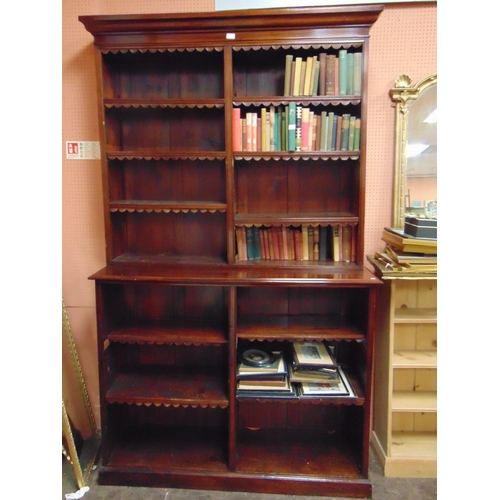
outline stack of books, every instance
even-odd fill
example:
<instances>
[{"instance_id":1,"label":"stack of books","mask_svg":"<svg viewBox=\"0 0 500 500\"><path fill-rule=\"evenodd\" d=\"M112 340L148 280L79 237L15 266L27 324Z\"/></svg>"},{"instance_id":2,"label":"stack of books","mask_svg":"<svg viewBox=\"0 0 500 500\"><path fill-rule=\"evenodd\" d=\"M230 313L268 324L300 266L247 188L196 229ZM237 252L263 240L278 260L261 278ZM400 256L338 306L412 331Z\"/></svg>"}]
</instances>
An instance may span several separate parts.
<instances>
[{"instance_id":1,"label":"stack of books","mask_svg":"<svg viewBox=\"0 0 500 500\"><path fill-rule=\"evenodd\" d=\"M237 367L237 396L255 398L261 397L272 398L284 398L296 397L295 387L289 382L287 365L282 351L267 352L253 349L243 352Z\"/></svg>"},{"instance_id":2,"label":"stack of books","mask_svg":"<svg viewBox=\"0 0 500 500\"><path fill-rule=\"evenodd\" d=\"M292 359L289 370L289 381L296 385L298 397L356 397L342 369L337 363L335 359L334 346L328 345L324 342L312 341L297 341L292 343Z\"/></svg>"},{"instance_id":3,"label":"stack of books","mask_svg":"<svg viewBox=\"0 0 500 500\"><path fill-rule=\"evenodd\" d=\"M370 262L375 266L375 270L387 277L393 275L397 277L411 276L416 274L421 275L435 275L437 272L437 238L427 238L415 236L405 233L403 229L391 228L384 228L382 239L386 244L385 250L380 252L376 252L373 257L369 258Z\"/></svg>"}]
</instances>

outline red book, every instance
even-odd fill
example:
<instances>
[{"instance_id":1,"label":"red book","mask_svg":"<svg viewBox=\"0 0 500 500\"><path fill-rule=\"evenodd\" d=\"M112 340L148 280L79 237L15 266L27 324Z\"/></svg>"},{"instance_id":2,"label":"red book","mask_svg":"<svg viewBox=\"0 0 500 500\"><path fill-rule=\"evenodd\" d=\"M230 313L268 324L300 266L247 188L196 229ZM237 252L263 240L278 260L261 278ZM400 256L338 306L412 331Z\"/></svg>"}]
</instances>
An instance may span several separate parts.
<instances>
[{"instance_id":1,"label":"red book","mask_svg":"<svg viewBox=\"0 0 500 500\"><path fill-rule=\"evenodd\" d=\"M272 243L273 249L274 259L279 260L281 257L279 249L279 241L277 227L273 225L271 228Z\"/></svg>"},{"instance_id":2,"label":"red book","mask_svg":"<svg viewBox=\"0 0 500 500\"><path fill-rule=\"evenodd\" d=\"M260 231L262 231L264 239L264 244L266 259L271 259L270 247L269 242L269 236L268 229L266 228L264 228Z\"/></svg>"},{"instance_id":3,"label":"red book","mask_svg":"<svg viewBox=\"0 0 500 500\"><path fill-rule=\"evenodd\" d=\"M264 231L261 229L259 232L259 243L261 254L261 259L268 259L268 257L266 253L264 237Z\"/></svg>"},{"instance_id":4,"label":"red book","mask_svg":"<svg viewBox=\"0 0 500 500\"><path fill-rule=\"evenodd\" d=\"M310 121L309 118L310 114L309 112L309 108L302 108L301 133L301 151L309 151L309 125Z\"/></svg>"},{"instance_id":5,"label":"red book","mask_svg":"<svg viewBox=\"0 0 500 500\"><path fill-rule=\"evenodd\" d=\"M232 113L232 135L233 151L242 151L241 134L241 125L240 108L233 108Z\"/></svg>"}]
</instances>

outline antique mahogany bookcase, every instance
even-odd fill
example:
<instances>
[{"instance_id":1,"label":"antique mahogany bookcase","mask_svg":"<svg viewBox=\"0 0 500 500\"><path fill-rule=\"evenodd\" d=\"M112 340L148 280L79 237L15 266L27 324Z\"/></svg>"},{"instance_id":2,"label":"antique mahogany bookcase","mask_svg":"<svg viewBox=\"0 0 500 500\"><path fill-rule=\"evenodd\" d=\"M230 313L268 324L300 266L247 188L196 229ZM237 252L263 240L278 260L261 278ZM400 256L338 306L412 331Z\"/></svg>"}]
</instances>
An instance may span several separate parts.
<instances>
[{"instance_id":1,"label":"antique mahogany bookcase","mask_svg":"<svg viewBox=\"0 0 500 500\"><path fill-rule=\"evenodd\" d=\"M380 281L364 267L366 102L369 30L383 9L382 5L244 10L201 13L104 16L82 16L78 18L95 39L107 266L90 277L96 285L102 448L99 483L112 484L356 497L372 496L368 476L375 293ZM293 340L314 340L334 343L338 363L344 368L354 391L352 398L237 397L236 365L242 351L252 347L286 352ZM257 151L233 150L233 108L245 113L290 108L290 103L321 113L348 114L361 119L360 147L355 150ZM284 95L285 56L305 60L325 54L339 57L340 51L362 54L362 85L356 94ZM322 258L286 259L281 253L250 260L237 236L255 227L260 235L274 227L286 234L308 227L321 229ZM342 243L348 245L341 260L334 255L334 228L347 232Z\"/></svg>"}]
</instances>

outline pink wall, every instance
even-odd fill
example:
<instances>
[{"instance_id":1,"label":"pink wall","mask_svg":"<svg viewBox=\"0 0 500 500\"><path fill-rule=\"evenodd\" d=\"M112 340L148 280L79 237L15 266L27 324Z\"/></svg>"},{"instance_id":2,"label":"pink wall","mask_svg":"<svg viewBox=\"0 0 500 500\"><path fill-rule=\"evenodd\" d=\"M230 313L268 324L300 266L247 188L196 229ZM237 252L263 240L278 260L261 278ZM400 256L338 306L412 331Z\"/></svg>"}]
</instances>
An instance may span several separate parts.
<instances>
[{"instance_id":1,"label":"pink wall","mask_svg":"<svg viewBox=\"0 0 500 500\"><path fill-rule=\"evenodd\" d=\"M98 141L97 110L92 38L78 20L78 15L213 11L214 0L171 0L167 2L155 0L65 0L62 4L63 9L62 58L63 65L62 96L63 141L62 182L62 291L98 426L100 426L99 409L94 284L88 277L105 265L104 233L99 160L66 160L64 153L65 140ZM398 76L405 73L416 83L429 74L437 72L437 3L431 2L410 4L388 4L371 31L370 48L368 106L368 134L365 245L365 254L371 254L383 248L381 237L383 227L390 225L392 205L392 183L394 132L394 113L388 93Z\"/></svg>"}]
</instances>

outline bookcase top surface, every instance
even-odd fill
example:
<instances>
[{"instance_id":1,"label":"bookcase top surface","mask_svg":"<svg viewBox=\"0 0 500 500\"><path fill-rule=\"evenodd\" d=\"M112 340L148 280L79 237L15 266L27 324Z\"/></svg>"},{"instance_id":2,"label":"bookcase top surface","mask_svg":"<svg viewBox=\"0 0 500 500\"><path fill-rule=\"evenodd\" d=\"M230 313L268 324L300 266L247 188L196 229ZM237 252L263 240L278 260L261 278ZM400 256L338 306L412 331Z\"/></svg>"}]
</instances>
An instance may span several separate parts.
<instances>
[{"instance_id":1,"label":"bookcase top surface","mask_svg":"<svg viewBox=\"0 0 500 500\"><path fill-rule=\"evenodd\" d=\"M278 8L216 11L193 13L167 13L145 14L107 15L85 15L78 18L89 32L95 35L132 32L174 31L214 31L226 29L231 30L245 29L258 30L284 28L326 27L345 26L369 27L376 21L384 8L383 4L365 5Z\"/></svg>"},{"instance_id":2,"label":"bookcase top surface","mask_svg":"<svg viewBox=\"0 0 500 500\"><path fill-rule=\"evenodd\" d=\"M183 284L233 286L314 286L363 287L382 284L382 281L366 268L361 268L349 270L331 270L319 269L313 271L309 270L251 269L247 269L237 266L206 266L165 266L161 265L133 266L125 266L109 264L88 278L97 281L124 282L154 282L170 284Z\"/></svg>"}]
</instances>

